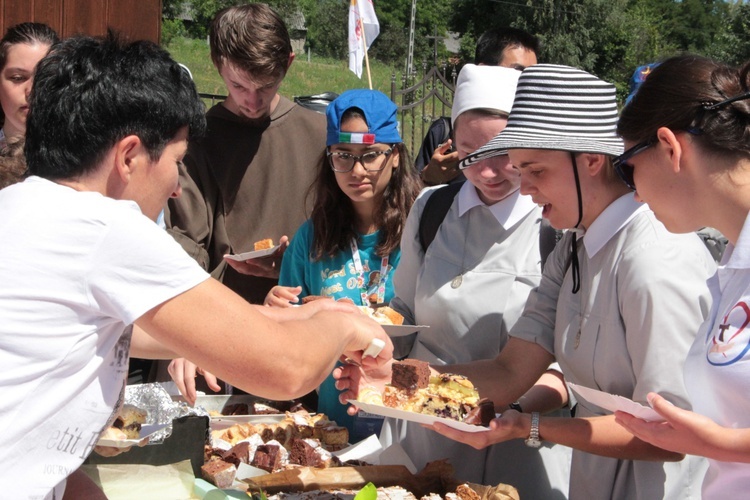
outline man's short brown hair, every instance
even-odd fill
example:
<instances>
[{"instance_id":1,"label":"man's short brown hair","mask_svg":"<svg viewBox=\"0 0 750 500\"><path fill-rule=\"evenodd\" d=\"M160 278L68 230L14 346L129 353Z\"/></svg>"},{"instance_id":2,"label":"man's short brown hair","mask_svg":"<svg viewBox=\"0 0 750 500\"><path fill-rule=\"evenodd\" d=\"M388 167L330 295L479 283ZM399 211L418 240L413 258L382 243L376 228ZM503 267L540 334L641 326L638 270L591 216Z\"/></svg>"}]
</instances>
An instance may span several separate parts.
<instances>
[{"instance_id":1,"label":"man's short brown hair","mask_svg":"<svg viewBox=\"0 0 750 500\"><path fill-rule=\"evenodd\" d=\"M221 71L223 64L228 62L247 73L250 78L269 77L282 78L287 71L292 48L290 38L285 24L281 17L266 4L258 3L230 7L219 11L211 24L209 34L211 58L217 69Z\"/></svg>"}]
</instances>

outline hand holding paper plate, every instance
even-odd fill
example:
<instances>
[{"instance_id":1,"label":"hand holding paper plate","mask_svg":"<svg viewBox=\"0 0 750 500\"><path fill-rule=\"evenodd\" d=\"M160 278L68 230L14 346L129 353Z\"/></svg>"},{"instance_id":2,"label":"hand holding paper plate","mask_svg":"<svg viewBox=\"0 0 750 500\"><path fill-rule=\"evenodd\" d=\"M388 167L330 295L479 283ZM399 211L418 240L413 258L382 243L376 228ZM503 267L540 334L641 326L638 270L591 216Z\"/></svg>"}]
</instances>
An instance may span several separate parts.
<instances>
[{"instance_id":1,"label":"hand holding paper plate","mask_svg":"<svg viewBox=\"0 0 750 500\"><path fill-rule=\"evenodd\" d=\"M643 420L655 422L664 421L666 420L654 410L650 408L622 396L612 394L582 386L568 382L569 386L578 396L592 404L613 412L618 411L623 411Z\"/></svg>"}]
</instances>

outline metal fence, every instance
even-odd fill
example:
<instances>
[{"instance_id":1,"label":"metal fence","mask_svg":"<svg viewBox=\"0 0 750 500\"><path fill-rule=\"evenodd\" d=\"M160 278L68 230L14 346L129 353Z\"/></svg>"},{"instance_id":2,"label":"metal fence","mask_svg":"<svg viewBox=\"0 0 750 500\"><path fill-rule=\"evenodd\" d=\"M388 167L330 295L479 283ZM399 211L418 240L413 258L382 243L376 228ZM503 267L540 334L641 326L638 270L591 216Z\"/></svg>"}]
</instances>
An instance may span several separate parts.
<instances>
[{"instance_id":1,"label":"metal fence","mask_svg":"<svg viewBox=\"0 0 750 500\"><path fill-rule=\"evenodd\" d=\"M442 116L450 116L457 73L457 67L445 65L440 67L434 66L428 69L423 65L421 78L416 75L409 77L405 75L401 78L401 88L397 90L397 77L393 76L391 82L391 100L397 104L402 136L409 151L415 156L431 123Z\"/></svg>"}]
</instances>

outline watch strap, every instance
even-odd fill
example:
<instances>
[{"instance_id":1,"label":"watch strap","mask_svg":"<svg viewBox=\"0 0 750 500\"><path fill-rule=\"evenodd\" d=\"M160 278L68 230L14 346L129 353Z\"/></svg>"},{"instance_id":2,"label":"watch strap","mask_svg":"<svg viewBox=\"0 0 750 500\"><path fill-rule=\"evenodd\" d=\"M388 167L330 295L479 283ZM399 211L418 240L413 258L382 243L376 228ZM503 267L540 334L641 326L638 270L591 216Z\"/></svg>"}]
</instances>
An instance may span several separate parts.
<instances>
[{"instance_id":1,"label":"watch strap","mask_svg":"<svg viewBox=\"0 0 750 500\"><path fill-rule=\"evenodd\" d=\"M523 413L523 410L521 406L519 400L508 405L508 408L520 412L518 413Z\"/></svg>"},{"instance_id":2,"label":"watch strap","mask_svg":"<svg viewBox=\"0 0 750 500\"><path fill-rule=\"evenodd\" d=\"M529 437L525 440L525 444L529 447L534 448L539 448L542 444L540 437L539 431L540 415L538 412L531 412L531 424Z\"/></svg>"}]
</instances>

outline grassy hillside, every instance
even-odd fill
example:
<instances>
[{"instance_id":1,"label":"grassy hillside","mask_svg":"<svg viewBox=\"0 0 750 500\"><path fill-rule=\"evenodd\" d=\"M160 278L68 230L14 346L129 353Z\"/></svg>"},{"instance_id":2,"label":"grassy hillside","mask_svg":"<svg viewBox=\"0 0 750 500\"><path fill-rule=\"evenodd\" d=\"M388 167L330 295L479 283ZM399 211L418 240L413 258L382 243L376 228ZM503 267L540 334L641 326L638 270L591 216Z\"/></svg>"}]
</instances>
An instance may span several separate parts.
<instances>
[{"instance_id":1,"label":"grassy hillside","mask_svg":"<svg viewBox=\"0 0 750 500\"><path fill-rule=\"evenodd\" d=\"M340 93L348 89L368 87L367 73L363 71L362 79L358 79L355 74L348 69L348 61L339 61L314 58L309 63L304 55L299 55L292 65L281 86L280 93L291 99L296 96L310 95L328 91ZM177 61L185 65L190 69L199 92L213 94L226 95L226 87L211 63L207 41L181 38L175 38L166 48ZM402 137L408 148L416 152L431 121L440 116L451 111L440 106L433 111L431 101L410 109L408 113L399 116ZM390 97L393 69L381 63L373 62L371 68L373 88L381 91ZM401 72L396 72L397 89L401 87ZM206 101L208 107L213 103Z\"/></svg>"},{"instance_id":2,"label":"grassy hillside","mask_svg":"<svg viewBox=\"0 0 750 500\"><path fill-rule=\"evenodd\" d=\"M340 93L345 90L353 88L366 88L368 84L366 71L363 71L362 80L358 79L355 74L348 69L348 62L314 58L308 63L305 54L299 54L292 65L280 89L281 94L291 99L295 96L313 94L328 91ZM175 38L166 48L175 60L185 65L191 70L199 92L226 95L226 90L224 84L211 62L206 41L181 38ZM373 87L390 95L392 68L374 61L371 67Z\"/></svg>"}]
</instances>

